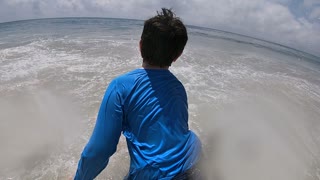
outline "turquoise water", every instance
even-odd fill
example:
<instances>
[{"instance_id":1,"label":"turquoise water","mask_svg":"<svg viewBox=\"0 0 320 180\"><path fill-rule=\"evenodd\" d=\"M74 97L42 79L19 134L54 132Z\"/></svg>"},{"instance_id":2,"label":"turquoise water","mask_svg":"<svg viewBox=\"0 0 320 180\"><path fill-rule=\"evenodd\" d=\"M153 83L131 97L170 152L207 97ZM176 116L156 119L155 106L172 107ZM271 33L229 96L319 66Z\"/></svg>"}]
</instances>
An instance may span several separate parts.
<instances>
[{"instance_id":1,"label":"turquoise water","mask_svg":"<svg viewBox=\"0 0 320 180\"><path fill-rule=\"evenodd\" d=\"M202 139L207 166L205 172L209 177L224 180L245 179L320 180L320 61L318 57L293 49L261 40L211 29L188 26L189 41L182 56L170 69L185 85L189 99L190 126ZM0 160L0 179L65 179L73 174L80 154L91 133L102 96L110 80L120 74L142 66L138 45L144 21L117 19L89 18L60 18L0 23L0 141L1 147ZM127 172L129 161L124 138L121 138L117 153L112 157L108 166L97 179L121 179Z\"/></svg>"}]
</instances>

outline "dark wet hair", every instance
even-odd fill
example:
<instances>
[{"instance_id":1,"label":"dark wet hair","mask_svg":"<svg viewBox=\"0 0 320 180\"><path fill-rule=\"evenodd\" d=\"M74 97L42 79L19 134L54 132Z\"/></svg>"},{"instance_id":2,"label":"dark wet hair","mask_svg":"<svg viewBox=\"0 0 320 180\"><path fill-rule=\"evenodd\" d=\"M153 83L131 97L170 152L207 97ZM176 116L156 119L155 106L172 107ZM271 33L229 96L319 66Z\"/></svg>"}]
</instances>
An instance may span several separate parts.
<instances>
[{"instance_id":1,"label":"dark wet hair","mask_svg":"<svg viewBox=\"0 0 320 180\"><path fill-rule=\"evenodd\" d=\"M157 15L149 19L144 22L144 28L141 37L141 54L144 62L147 62L148 64L162 67L166 66L170 66L173 61L182 53L188 39L187 31L185 26L179 18L175 16L171 9L162 8L162 12L157 12Z\"/></svg>"}]
</instances>

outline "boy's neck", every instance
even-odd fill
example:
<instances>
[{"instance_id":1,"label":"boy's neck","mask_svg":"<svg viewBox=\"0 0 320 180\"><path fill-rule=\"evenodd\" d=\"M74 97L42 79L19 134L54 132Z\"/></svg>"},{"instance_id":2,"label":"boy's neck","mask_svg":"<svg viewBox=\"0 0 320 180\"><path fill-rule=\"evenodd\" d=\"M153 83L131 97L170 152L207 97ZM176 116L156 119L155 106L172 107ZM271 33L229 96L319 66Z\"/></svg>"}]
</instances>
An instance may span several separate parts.
<instances>
[{"instance_id":1,"label":"boy's neck","mask_svg":"<svg viewBox=\"0 0 320 180\"><path fill-rule=\"evenodd\" d=\"M146 62L143 62L142 65L143 68L146 69L169 69L169 66L165 66L163 67L151 65Z\"/></svg>"}]
</instances>

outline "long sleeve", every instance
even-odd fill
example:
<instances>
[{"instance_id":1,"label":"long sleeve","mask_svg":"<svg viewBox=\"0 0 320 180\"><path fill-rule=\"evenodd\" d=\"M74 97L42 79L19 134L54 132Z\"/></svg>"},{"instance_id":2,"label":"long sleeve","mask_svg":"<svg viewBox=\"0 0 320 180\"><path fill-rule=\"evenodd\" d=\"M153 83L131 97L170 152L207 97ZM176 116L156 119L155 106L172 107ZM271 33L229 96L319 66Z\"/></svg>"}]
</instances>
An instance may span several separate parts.
<instances>
[{"instance_id":1,"label":"long sleeve","mask_svg":"<svg viewBox=\"0 0 320 180\"><path fill-rule=\"evenodd\" d=\"M116 86L116 82L113 81L109 86L102 101L98 115L94 130L88 143L81 154L81 158L79 162L77 171L74 180L90 180L95 178L107 165L110 157L115 153L119 139L122 129L122 122L123 114L121 102L121 96Z\"/></svg>"}]
</instances>

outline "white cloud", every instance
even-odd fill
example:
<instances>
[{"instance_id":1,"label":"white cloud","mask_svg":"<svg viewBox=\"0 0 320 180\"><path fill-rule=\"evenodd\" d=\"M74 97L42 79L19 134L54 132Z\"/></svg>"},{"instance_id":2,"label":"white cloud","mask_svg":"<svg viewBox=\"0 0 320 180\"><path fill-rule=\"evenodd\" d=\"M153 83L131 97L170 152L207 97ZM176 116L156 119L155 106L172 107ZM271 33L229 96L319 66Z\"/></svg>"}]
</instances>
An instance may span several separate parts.
<instances>
[{"instance_id":1,"label":"white cloud","mask_svg":"<svg viewBox=\"0 0 320 180\"><path fill-rule=\"evenodd\" d=\"M303 3L303 5L307 8L311 8L316 5L320 5L320 1L318 0L304 0Z\"/></svg>"},{"instance_id":2,"label":"white cloud","mask_svg":"<svg viewBox=\"0 0 320 180\"><path fill-rule=\"evenodd\" d=\"M163 7L172 7L178 16L188 24L210 27L234 32L242 34L249 35L284 44L308 51L320 56L320 21L316 19L319 18L319 0L305 0L300 3L302 8L306 8L307 17L296 17L289 8L289 5L296 2L292 0L182 0L178 1L164 0L153 1L145 0L128 0L124 1L114 0L58 0L54 1L50 0L0 0L0 22L20 19L41 18L45 17L88 16L113 17L140 19L145 19L154 15L156 11Z\"/></svg>"},{"instance_id":3,"label":"white cloud","mask_svg":"<svg viewBox=\"0 0 320 180\"><path fill-rule=\"evenodd\" d=\"M315 8L314 8L309 15L309 18L312 19L319 19L320 17L320 6Z\"/></svg>"}]
</instances>

